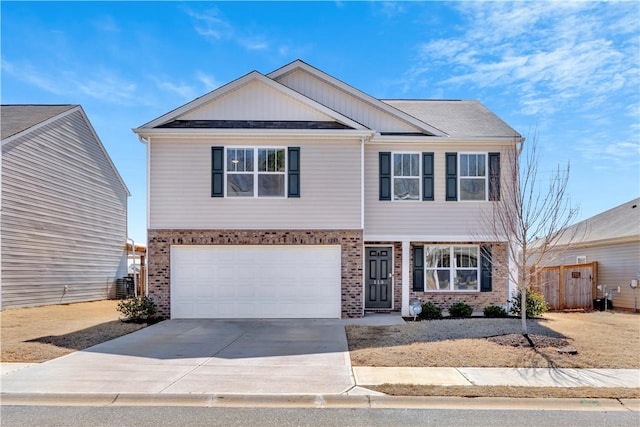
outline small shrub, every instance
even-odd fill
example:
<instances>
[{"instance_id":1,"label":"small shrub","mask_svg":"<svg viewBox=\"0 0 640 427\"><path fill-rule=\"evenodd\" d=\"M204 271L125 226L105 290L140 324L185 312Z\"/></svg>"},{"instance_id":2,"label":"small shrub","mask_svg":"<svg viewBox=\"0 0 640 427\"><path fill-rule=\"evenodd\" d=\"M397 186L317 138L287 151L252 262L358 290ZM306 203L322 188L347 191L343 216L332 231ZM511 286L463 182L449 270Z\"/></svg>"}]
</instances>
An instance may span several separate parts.
<instances>
[{"instance_id":1,"label":"small shrub","mask_svg":"<svg viewBox=\"0 0 640 427\"><path fill-rule=\"evenodd\" d=\"M499 306L491 305L484 308L484 316L490 318L500 318L507 317L507 311L503 308Z\"/></svg>"},{"instance_id":2,"label":"small shrub","mask_svg":"<svg viewBox=\"0 0 640 427\"><path fill-rule=\"evenodd\" d=\"M442 318L442 309L435 304L427 300L422 306L422 311L420 315L420 319L437 319Z\"/></svg>"},{"instance_id":3,"label":"small shrub","mask_svg":"<svg viewBox=\"0 0 640 427\"><path fill-rule=\"evenodd\" d=\"M118 303L117 310L123 314L125 321L137 323L144 323L153 319L157 311L157 308L153 300L146 296L145 296L123 300Z\"/></svg>"},{"instance_id":4,"label":"small shrub","mask_svg":"<svg viewBox=\"0 0 640 427\"><path fill-rule=\"evenodd\" d=\"M464 302L457 302L452 304L448 311L451 317L470 317L473 312L473 307L472 307Z\"/></svg>"},{"instance_id":5,"label":"small shrub","mask_svg":"<svg viewBox=\"0 0 640 427\"><path fill-rule=\"evenodd\" d=\"M526 318L532 318L538 316L549 310L543 294L531 290L527 290L526 299ZM512 314L521 315L521 291L517 289L517 292L514 292L510 301L511 305L510 311Z\"/></svg>"}]
</instances>

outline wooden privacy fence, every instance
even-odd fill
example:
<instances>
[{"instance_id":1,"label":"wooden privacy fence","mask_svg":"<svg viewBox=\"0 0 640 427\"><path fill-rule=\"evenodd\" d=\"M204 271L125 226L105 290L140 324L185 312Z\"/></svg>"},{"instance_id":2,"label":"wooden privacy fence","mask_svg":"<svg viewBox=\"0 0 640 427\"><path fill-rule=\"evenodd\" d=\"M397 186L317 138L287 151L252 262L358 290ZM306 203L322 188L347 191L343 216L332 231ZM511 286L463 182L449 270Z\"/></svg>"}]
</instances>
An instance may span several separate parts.
<instances>
[{"instance_id":1,"label":"wooden privacy fence","mask_svg":"<svg viewBox=\"0 0 640 427\"><path fill-rule=\"evenodd\" d=\"M539 268L534 274L534 280L533 289L543 294L550 310L577 309L591 309L593 306L593 301L596 297L597 273L597 261L592 263L557 266Z\"/></svg>"}]
</instances>

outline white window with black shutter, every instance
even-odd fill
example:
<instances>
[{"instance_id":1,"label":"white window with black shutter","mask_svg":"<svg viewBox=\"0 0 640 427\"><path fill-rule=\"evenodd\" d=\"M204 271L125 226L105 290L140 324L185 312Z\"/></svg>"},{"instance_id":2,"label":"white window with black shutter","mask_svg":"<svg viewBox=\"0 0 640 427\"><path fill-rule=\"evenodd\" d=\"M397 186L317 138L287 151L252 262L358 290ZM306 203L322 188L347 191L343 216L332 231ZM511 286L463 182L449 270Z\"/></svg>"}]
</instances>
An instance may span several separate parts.
<instances>
[{"instance_id":1,"label":"white window with black shutter","mask_svg":"<svg viewBox=\"0 0 640 427\"><path fill-rule=\"evenodd\" d=\"M379 201L430 201L434 200L434 154L430 152L423 153L407 152L379 152Z\"/></svg>"},{"instance_id":2,"label":"white window with black shutter","mask_svg":"<svg viewBox=\"0 0 640 427\"><path fill-rule=\"evenodd\" d=\"M244 198L300 198L300 147L212 147L212 159L211 168L212 174L211 197Z\"/></svg>"},{"instance_id":3,"label":"white window with black shutter","mask_svg":"<svg viewBox=\"0 0 640 427\"><path fill-rule=\"evenodd\" d=\"M492 266L491 257L491 248L487 245L444 245L413 245L413 290L429 292L490 292L492 288L491 277Z\"/></svg>"},{"instance_id":4,"label":"white window with black shutter","mask_svg":"<svg viewBox=\"0 0 640 427\"><path fill-rule=\"evenodd\" d=\"M487 153L482 152L464 153L449 152L445 154L445 163L446 201L493 201L500 200L500 153L495 152Z\"/></svg>"}]
</instances>

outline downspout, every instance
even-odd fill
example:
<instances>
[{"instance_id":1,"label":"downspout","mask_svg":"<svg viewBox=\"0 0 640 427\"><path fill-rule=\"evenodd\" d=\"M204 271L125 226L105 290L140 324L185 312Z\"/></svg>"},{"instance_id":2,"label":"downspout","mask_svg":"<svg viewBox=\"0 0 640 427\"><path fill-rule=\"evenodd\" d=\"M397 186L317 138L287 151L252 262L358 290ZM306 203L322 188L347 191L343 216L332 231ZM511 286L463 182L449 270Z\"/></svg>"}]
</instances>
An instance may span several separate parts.
<instances>
[{"instance_id":1,"label":"downspout","mask_svg":"<svg viewBox=\"0 0 640 427\"><path fill-rule=\"evenodd\" d=\"M144 137L138 134L139 141L146 146L146 177L147 183L146 188L147 192L146 205L146 219L147 233L149 228L150 222L150 151L151 137L144 138ZM144 284L145 282L145 296L149 296L148 266L149 262L149 248L148 235L147 238L147 245L145 273Z\"/></svg>"},{"instance_id":2,"label":"downspout","mask_svg":"<svg viewBox=\"0 0 640 427\"><path fill-rule=\"evenodd\" d=\"M131 251L133 255L133 269L134 289L134 295L137 299L138 296L137 287L138 284L136 280L136 272L135 274L136 262L135 243L134 239L128 237L127 240L127 274L128 276L128 271L129 251L128 246L130 241L131 247Z\"/></svg>"},{"instance_id":3,"label":"downspout","mask_svg":"<svg viewBox=\"0 0 640 427\"><path fill-rule=\"evenodd\" d=\"M364 179L365 179L364 166L364 146L366 137L360 137L360 178L361 182L360 189L361 195L360 193L361 201L361 215L360 227L364 234L365 212L365 208L364 204L365 200Z\"/></svg>"}]
</instances>

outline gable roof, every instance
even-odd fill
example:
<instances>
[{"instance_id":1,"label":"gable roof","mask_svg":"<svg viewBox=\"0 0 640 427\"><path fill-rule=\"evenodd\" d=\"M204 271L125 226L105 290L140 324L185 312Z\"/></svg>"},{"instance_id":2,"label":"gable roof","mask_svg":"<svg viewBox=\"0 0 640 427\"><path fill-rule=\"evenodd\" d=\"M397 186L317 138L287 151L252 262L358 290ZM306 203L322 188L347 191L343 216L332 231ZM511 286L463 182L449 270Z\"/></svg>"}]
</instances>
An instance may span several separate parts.
<instances>
[{"instance_id":1,"label":"gable roof","mask_svg":"<svg viewBox=\"0 0 640 427\"><path fill-rule=\"evenodd\" d=\"M283 94L299 101L319 111L325 115L342 124L353 129L364 129L365 127L349 118L267 77L256 71L252 71L244 76L229 83L202 96L139 127L133 131L138 133L144 129L158 128L171 122L178 120L183 116L242 86L254 81L258 81L270 87Z\"/></svg>"},{"instance_id":2,"label":"gable roof","mask_svg":"<svg viewBox=\"0 0 640 427\"><path fill-rule=\"evenodd\" d=\"M619 242L628 241L640 241L640 198L637 198L575 224L567 229L565 236L571 236L575 234L578 240L570 243L572 244L583 245L593 245L599 243ZM558 244L566 244L567 242L561 242Z\"/></svg>"},{"instance_id":3,"label":"gable roof","mask_svg":"<svg viewBox=\"0 0 640 427\"><path fill-rule=\"evenodd\" d=\"M375 98L351 86L300 60L296 60L266 75L253 71L149 122L133 130L137 135L172 134L180 130L196 136L229 129L240 130L328 130L352 132L368 132L377 138L424 137L471 139L497 138L518 142L525 141L522 136L478 101L448 100L383 100ZM303 111L315 113L302 117L283 117L272 115L266 118L261 112L242 110L232 103L229 111L225 110L223 97L243 87L257 82L273 90L268 96L282 96L274 99L282 102L287 99L296 101ZM238 104L245 105L248 101L242 98L242 92L236 92ZM258 93L257 98L264 99L264 93Z\"/></svg>"},{"instance_id":4,"label":"gable roof","mask_svg":"<svg viewBox=\"0 0 640 427\"><path fill-rule=\"evenodd\" d=\"M0 105L0 111L2 142L3 145L19 138L45 125L75 112L79 112L92 135L128 196L132 195L131 194L123 179L101 141L83 109L80 105L41 105L26 104L22 105Z\"/></svg>"},{"instance_id":5,"label":"gable roof","mask_svg":"<svg viewBox=\"0 0 640 427\"><path fill-rule=\"evenodd\" d=\"M279 81L285 76L298 71L302 71L311 75L315 78L323 81L349 94L363 102L373 107L383 111L412 125L423 131L428 135L437 136L447 136L442 130L435 127L429 123L418 119L375 98L370 95L355 88L328 74L298 59L269 74L268 77Z\"/></svg>"},{"instance_id":6,"label":"gable roof","mask_svg":"<svg viewBox=\"0 0 640 427\"><path fill-rule=\"evenodd\" d=\"M0 139L3 140L19 133L56 116L77 106L78 105L0 105Z\"/></svg>"},{"instance_id":7,"label":"gable roof","mask_svg":"<svg viewBox=\"0 0 640 427\"><path fill-rule=\"evenodd\" d=\"M474 100L381 100L383 102L432 125L442 130L452 137L498 137L521 138L521 135L479 102Z\"/></svg>"}]
</instances>

